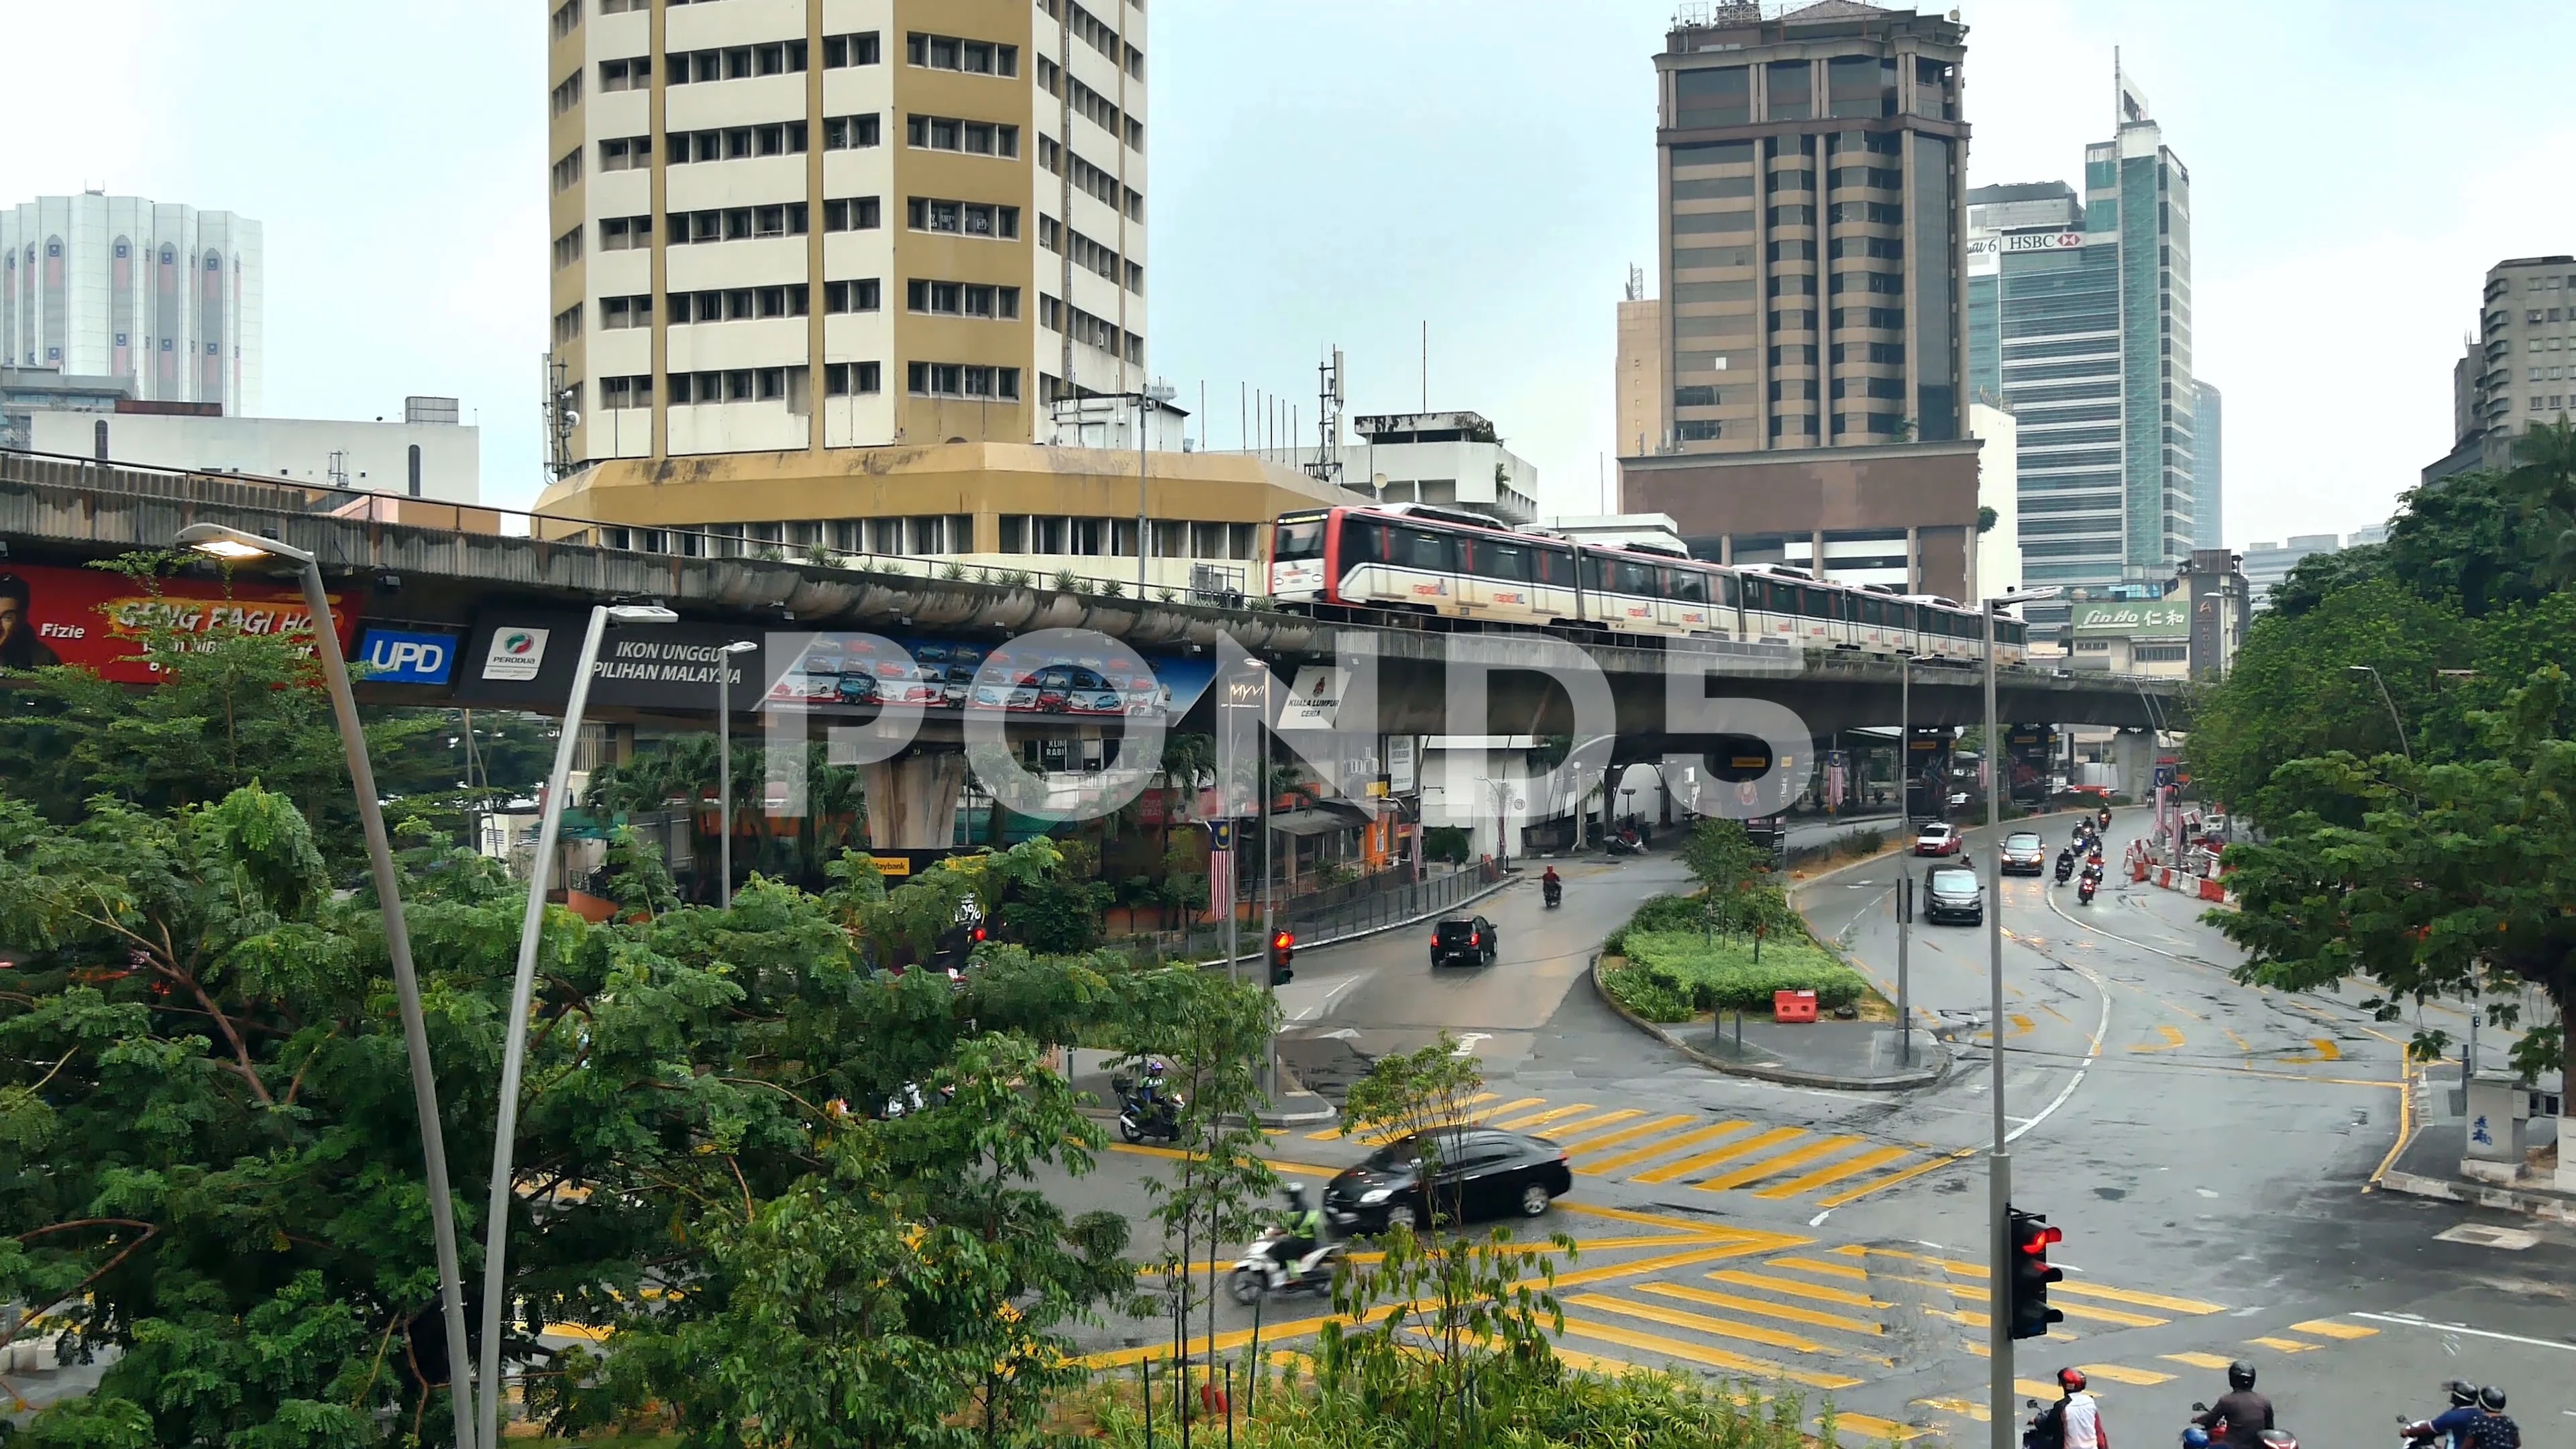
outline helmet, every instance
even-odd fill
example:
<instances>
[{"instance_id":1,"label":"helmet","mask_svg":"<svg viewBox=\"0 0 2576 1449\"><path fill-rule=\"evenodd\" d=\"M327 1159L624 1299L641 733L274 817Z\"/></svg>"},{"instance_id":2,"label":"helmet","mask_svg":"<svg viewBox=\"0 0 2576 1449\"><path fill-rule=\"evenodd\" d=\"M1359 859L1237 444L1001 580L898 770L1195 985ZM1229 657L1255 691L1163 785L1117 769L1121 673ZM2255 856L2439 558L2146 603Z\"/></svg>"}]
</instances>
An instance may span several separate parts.
<instances>
[{"instance_id":1,"label":"helmet","mask_svg":"<svg viewBox=\"0 0 2576 1449\"><path fill-rule=\"evenodd\" d=\"M2479 1405L2483 1410L2492 1413L2500 1412L2506 1407L2507 1397L2504 1391L2494 1386L2488 1386L2480 1390L2478 1397Z\"/></svg>"},{"instance_id":2,"label":"helmet","mask_svg":"<svg viewBox=\"0 0 2576 1449\"><path fill-rule=\"evenodd\" d=\"M2228 1365L2227 1376L2232 1390L2249 1391L2254 1387L2256 1380L2256 1369L2241 1360Z\"/></svg>"},{"instance_id":3,"label":"helmet","mask_svg":"<svg viewBox=\"0 0 2576 1449\"><path fill-rule=\"evenodd\" d=\"M1166 1073L1165 1063L1160 1058L1149 1058L1146 1067L1147 1074L1151 1076L1160 1076Z\"/></svg>"},{"instance_id":4,"label":"helmet","mask_svg":"<svg viewBox=\"0 0 2576 1449\"><path fill-rule=\"evenodd\" d=\"M2477 1402L2480 1396L2478 1387L2464 1380L2456 1380L2447 1385L2452 1406L2457 1407L2465 1407Z\"/></svg>"},{"instance_id":5,"label":"helmet","mask_svg":"<svg viewBox=\"0 0 2576 1449\"><path fill-rule=\"evenodd\" d=\"M1283 1192L1291 1206L1301 1211L1305 1210L1307 1203L1307 1194L1305 1184L1292 1181L1284 1185Z\"/></svg>"},{"instance_id":6,"label":"helmet","mask_svg":"<svg viewBox=\"0 0 2576 1449\"><path fill-rule=\"evenodd\" d=\"M2184 1430L2181 1439L2184 1449L2207 1449L2211 1442L2208 1432L2197 1425L2191 1425Z\"/></svg>"},{"instance_id":7,"label":"helmet","mask_svg":"<svg viewBox=\"0 0 2576 1449\"><path fill-rule=\"evenodd\" d=\"M2057 1379L2062 1389L2068 1392L2083 1391L2087 1385L2087 1378L2080 1370L2070 1367L2058 1370Z\"/></svg>"}]
</instances>

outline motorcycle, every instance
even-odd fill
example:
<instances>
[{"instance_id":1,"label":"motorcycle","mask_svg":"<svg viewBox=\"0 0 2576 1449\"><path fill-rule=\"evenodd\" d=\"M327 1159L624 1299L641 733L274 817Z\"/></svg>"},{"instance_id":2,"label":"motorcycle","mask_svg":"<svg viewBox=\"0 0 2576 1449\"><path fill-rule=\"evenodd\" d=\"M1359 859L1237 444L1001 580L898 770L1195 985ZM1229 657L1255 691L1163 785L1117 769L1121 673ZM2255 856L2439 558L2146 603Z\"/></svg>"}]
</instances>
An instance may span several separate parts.
<instances>
[{"instance_id":1,"label":"motorcycle","mask_svg":"<svg viewBox=\"0 0 2576 1449\"><path fill-rule=\"evenodd\" d=\"M2262 1431L2259 1437L2266 1449L2298 1449L2298 1440L2288 1431L2277 1427ZM2227 1422L2222 1419L2218 1424L2204 1431L2194 1424L2184 1431L2183 1441L2188 1447L2196 1433L2201 1437L2204 1446L2224 1440L2227 1432ZM2191 1406L2196 1413L2208 1413L2207 1405L2197 1401Z\"/></svg>"},{"instance_id":2,"label":"motorcycle","mask_svg":"<svg viewBox=\"0 0 2576 1449\"><path fill-rule=\"evenodd\" d=\"M1304 1291L1329 1292L1344 1251L1341 1241L1322 1244L1292 1264L1281 1264L1272 1254L1272 1248L1288 1236L1281 1227L1269 1227L1249 1245L1231 1273L1228 1285L1229 1296L1239 1305L1251 1306L1267 1294Z\"/></svg>"},{"instance_id":3,"label":"motorcycle","mask_svg":"<svg viewBox=\"0 0 2576 1449\"><path fill-rule=\"evenodd\" d=\"M1177 1094L1158 1093L1150 1102L1138 1096L1135 1081L1122 1075L1113 1077L1111 1086L1120 1103L1118 1126L1122 1137L1128 1144L1135 1144L1153 1136L1177 1143L1180 1136L1178 1112L1185 1104Z\"/></svg>"},{"instance_id":4,"label":"motorcycle","mask_svg":"<svg viewBox=\"0 0 2576 1449\"><path fill-rule=\"evenodd\" d=\"M1542 880L1544 907L1553 910L1561 905L1563 891L1562 882L1558 880Z\"/></svg>"},{"instance_id":5,"label":"motorcycle","mask_svg":"<svg viewBox=\"0 0 2576 1449\"><path fill-rule=\"evenodd\" d=\"M1606 852L1613 856L1629 856L1643 854L1644 846L1633 833L1624 832L1610 836L1606 842Z\"/></svg>"},{"instance_id":6,"label":"motorcycle","mask_svg":"<svg viewBox=\"0 0 2576 1449\"><path fill-rule=\"evenodd\" d=\"M2080 881L2078 887L2079 904L2089 906L2096 895L2101 877L2095 873L2088 871Z\"/></svg>"},{"instance_id":7,"label":"motorcycle","mask_svg":"<svg viewBox=\"0 0 2576 1449\"><path fill-rule=\"evenodd\" d=\"M2099 809L2097 817L2099 828L2107 830L2112 822L2112 811L2108 805L2104 805Z\"/></svg>"},{"instance_id":8,"label":"motorcycle","mask_svg":"<svg viewBox=\"0 0 2576 1449\"><path fill-rule=\"evenodd\" d=\"M2062 852L2056 864L2055 875L2056 883L2061 886L2067 883L2074 874L2075 866L2075 858L2071 852Z\"/></svg>"}]
</instances>

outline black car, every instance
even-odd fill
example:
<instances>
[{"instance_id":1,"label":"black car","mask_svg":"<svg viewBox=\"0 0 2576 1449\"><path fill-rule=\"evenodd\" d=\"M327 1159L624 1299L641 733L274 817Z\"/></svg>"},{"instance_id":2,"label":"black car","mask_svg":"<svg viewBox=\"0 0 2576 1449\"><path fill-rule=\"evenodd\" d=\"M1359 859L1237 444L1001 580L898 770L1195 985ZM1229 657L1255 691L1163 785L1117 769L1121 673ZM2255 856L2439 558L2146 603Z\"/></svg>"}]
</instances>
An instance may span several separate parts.
<instances>
[{"instance_id":1,"label":"black car","mask_svg":"<svg viewBox=\"0 0 2576 1449\"><path fill-rule=\"evenodd\" d=\"M2035 832L2022 831L2009 834L2005 839L2000 854L2000 869L2003 874L2021 873L2036 876L2044 874L2047 867L2047 852L2042 838Z\"/></svg>"},{"instance_id":2,"label":"black car","mask_svg":"<svg viewBox=\"0 0 2576 1449\"><path fill-rule=\"evenodd\" d=\"M1984 907L1981 885L1973 869L1957 866L1943 866L1927 871L1924 884L1922 914L1925 922L1962 921L1970 925L1983 924Z\"/></svg>"},{"instance_id":3,"label":"black car","mask_svg":"<svg viewBox=\"0 0 2576 1449\"><path fill-rule=\"evenodd\" d=\"M1444 1223L1507 1215L1535 1218L1544 1215L1553 1199L1571 1190L1571 1174L1565 1151L1545 1139L1485 1128L1470 1127L1441 1131L1432 1138L1439 1167L1435 1178L1439 1216ZM1422 1145L1426 1134L1409 1134L1379 1147L1365 1161L1332 1177L1323 1194L1323 1212L1336 1231L1345 1235L1380 1232L1398 1223L1421 1230L1429 1213L1423 1186Z\"/></svg>"},{"instance_id":4,"label":"black car","mask_svg":"<svg viewBox=\"0 0 2576 1449\"><path fill-rule=\"evenodd\" d=\"M1451 964L1486 966L1495 963L1497 952L1496 931L1491 922L1480 915L1459 914L1445 917L1437 922L1431 939L1430 960L1433 967Z\"/></svg>"}]
</instances>

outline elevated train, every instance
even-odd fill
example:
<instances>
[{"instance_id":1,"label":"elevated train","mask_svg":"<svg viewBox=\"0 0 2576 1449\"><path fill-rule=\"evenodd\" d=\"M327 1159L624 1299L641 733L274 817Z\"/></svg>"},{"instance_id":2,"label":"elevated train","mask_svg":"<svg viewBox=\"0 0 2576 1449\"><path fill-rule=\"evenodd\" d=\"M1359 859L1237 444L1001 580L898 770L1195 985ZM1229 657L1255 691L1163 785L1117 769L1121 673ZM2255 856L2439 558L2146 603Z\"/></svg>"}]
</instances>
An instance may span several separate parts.
<instances>
[{"instance_id":1,"label":"elevated train","mask_svg":"<svg viewBox=\"0 0 2576 1449\"><path fill-rule=\"evenodd\" d=\"M1405 612L1457 623L1523 627L1635 642L1658 638L1699 638L1780 647L1981 660L1983 628L1974 608L1937 596L1908 595L1884 586L1823 582L1800 570L1780 565L1724 566L1665 550L1576 540L1542 530L1514 529L1473 514L1412 503L1295 512L1277 519L1269 593L1283 607L1328 618L1345 609ZM2026 659L2026 626L2018 618L1996 617L1997 662L2016 665Z\"/></svg>"}]
</instances>

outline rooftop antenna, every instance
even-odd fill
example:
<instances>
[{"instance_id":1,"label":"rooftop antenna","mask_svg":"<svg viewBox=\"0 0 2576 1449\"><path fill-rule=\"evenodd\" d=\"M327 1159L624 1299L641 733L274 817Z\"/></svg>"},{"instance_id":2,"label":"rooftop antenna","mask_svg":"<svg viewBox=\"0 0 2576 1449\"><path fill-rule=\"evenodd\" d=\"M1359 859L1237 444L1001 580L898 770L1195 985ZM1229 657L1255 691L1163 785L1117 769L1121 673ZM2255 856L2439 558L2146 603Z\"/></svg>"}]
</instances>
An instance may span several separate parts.
<instances>
[{"instance_id":1,"label":"rooftop antenna","mask_svg":"<svg viewBox=\"0 0 2576 1449\"><path fill-rule=\"evenodd\" d=\"M1641 265L1631 264L1628 270L1625 288L1625 299L1632 302L1644 300L1644 276Z\"/></svg>"},{"instance_id":2,"label":"rooftop antenna","mask_svg":"<svg viewBox=\"0 0 2576 1449\"><path fill-rule=\"evenodd\" d=\"M1333 346L1319 366L1319 440L1317 453L1304 470L1319 482L1337 485L1342 471L1339 450L1343 408L1346 398L1344 353L1338 346Z\"/></svg>"},{"instance_id":3,"label":"rooftop antenna","mask_svg":"<svg viewBox=\"0 0 2576 1449\"><path fill-rule=\"evenodd\" d=\"M569 382L566 363L551 351L544 355L541 374L541 413L546 452L545 464L550 480L560 480L575 471L571 456L570 435L581 420L575 406L578 399L578 388Z\"/></svg>"}]
</instances>

